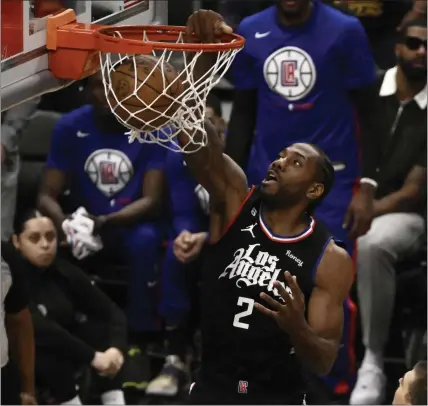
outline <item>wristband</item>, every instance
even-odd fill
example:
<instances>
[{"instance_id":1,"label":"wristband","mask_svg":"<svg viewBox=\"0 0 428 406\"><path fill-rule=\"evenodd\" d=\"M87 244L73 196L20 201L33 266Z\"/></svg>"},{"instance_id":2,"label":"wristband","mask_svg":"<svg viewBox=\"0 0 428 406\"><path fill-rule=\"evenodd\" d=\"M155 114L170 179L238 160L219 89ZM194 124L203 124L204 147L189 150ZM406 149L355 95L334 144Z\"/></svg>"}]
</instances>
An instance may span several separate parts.
<instances>
[{"instance_id":1,"label":"wristband","mask_svg":"<svg viewBox=\"0 0 428 406\"><path fill-rule=\"evenodd\" d=\"M366 177L364 177L360 179L360 184L368 184L372 186L376 189L378 188L378 183L374 180L370 178Z\"/></svg>"}]
</instances>

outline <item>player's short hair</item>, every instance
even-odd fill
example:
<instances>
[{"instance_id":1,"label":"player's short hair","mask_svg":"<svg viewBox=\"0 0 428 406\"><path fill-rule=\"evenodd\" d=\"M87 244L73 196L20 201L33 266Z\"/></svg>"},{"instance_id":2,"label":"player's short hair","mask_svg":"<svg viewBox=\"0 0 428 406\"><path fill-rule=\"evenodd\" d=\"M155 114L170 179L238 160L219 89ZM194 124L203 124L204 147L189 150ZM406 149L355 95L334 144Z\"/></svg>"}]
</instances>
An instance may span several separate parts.
<instances>
[{"instance_id":1,"label":"player's short hair","mask_svg":"<svg viewBox=\"0 0 428 406\"><path fill-rule=\"evenodd\" d=\"M409 27L420 27L427 28L427 18L428 17L424 16L416 19L405 22L402 27L398 35L398 42L402 42L406 37L408 32Z\"/></svg>"},{"instance_id":2,"label":"player's short hair","mask_svg":"<svg viewBox=\"0 0 428 406\"><path fill-rule=\"evenodd\" d=\"M216 115L219 117L222 117L222 113L223 113L220 99L214 94L212 92L208 94L206 102L207 107L211 107Z\"/></svg>"},{"instance_id":3,"label":"player's short hair","mask_svg":"<svg viewBox=\"0 0 428 406\"><path fill-rule=\"evenodd\" d=\"M335 174L333 165L331 161L325 152L320 148L314 144L310 144L317 152L319 154L317 171L316 176L316 181L322 183L324 186L324 191L322 195L317 199L309 202L306 212L309 214L312 214L316 208L328 194L332 188L334 183Z\"/></svg>"},{"instance_id":4,"label":"player's short hair","mask_svg":"<svg viewBox=\"0 0 428 406\"><path fill-rule=\"evenodd\" d=\"M427 361L421 361L416 364L414 368L415 375L415 379L410 384L408 394L409 392L410 403L413 405L427 405Z\"/></svg>"}]
</instances>

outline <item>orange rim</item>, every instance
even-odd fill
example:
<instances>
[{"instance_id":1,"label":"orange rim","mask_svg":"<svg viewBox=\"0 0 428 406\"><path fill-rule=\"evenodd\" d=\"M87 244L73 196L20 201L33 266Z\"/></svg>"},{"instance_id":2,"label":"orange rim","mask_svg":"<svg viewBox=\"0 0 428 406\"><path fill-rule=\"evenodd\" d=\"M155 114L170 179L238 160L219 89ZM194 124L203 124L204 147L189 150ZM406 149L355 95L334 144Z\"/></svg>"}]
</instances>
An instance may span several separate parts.
<instances>
[{"instance_id":1,"label":"orange rim","mask_svg":"<svg viewBox=\"0 0 428 406\"><path fill-rule=\"evenodd\" d=\"M105 26L98 29L95 34L98 49L103 52L123 54L146 54L154 50L186 51L191 52L218 52L236 49L241 49L245 43L245 39L239 35L235 34L225 34L220 38L220 42L207 44L196 43L196 37L194 37L195 43L186 43L168 42L178 40L180 34L186 33L186 27L176 26L117 26L105 27ZM144 31L149 41L142 39Z\"/></svg>"}]
</instances>

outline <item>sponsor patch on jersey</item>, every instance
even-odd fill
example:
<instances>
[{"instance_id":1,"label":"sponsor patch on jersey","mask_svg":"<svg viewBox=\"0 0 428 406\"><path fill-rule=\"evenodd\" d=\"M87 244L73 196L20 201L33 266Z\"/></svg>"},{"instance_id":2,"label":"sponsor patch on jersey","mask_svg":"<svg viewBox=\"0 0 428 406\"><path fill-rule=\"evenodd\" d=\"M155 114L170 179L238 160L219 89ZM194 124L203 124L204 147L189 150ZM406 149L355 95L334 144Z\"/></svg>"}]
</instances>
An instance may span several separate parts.
<instances>
[{"instance_id":1,"label":"sponsor patch on jersey","mask_svg":"<svg viewBox=\"0 0 428 406\"><path fill-rule=\"evenodd\" d=\"M248 391L248 383L249 382L240 380L238 384L238 393L247 393Z\"/></svg>"}]
</instances>

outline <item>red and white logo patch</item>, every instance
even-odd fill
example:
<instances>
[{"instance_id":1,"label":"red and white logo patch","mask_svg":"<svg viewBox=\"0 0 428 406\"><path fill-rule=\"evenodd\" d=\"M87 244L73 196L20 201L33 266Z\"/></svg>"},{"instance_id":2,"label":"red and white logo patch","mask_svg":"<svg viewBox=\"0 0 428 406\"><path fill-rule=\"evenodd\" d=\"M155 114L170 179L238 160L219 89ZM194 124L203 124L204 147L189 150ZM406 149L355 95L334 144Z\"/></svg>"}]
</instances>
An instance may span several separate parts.
<instances>
[{"instance_id":1,"label":"red and white logo patch","mask_svg":"<svg viewBox=\"0 0 428 406\"><path fill-rule=\"evenodd\" d=\"M238 384L238 393L247 393L248 387L248 382L246 381L242 381L240 380Z\"/></svg>"}]
</instances>

